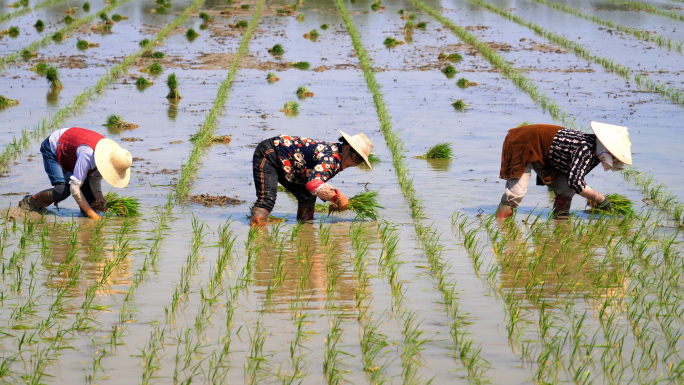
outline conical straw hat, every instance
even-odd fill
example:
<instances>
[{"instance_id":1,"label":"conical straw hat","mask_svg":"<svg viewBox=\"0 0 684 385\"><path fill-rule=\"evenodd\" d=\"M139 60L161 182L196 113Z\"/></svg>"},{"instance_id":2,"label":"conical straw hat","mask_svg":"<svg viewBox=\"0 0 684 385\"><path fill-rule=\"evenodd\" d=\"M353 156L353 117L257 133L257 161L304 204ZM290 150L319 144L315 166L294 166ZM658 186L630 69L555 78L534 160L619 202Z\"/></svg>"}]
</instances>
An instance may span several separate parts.
<instances>
[{"instance_id":1,"label":"conical straw hat","mask_svg":"<svg viewBox=\"0 0 684 385\"><path fill-rule=\"evenodd\" d=\"M98 170L102 176L108 183L114 187L121 188L126 187L130 178L130 167L132 163L132 158L129 151L121 148L117 143L110 139L104 138L97 143L94 153L95 162Z\"/></svg>"},{"instance_id":2,"label":"conical straw hat","mask_svg":"<svg viewBox=\"0 0 684 385\"><path fill-rule=\"evenodd\" d=\"M629 135L628 128L609 124L591 121L591 127L597 138L615 158L628 165L632 165L631 146Z\"/></svg>"},{"instance_id":3,"label":"conical straw hat","mask_svg":"<svg viewBox=\"0 0 684 385\"><path fill-rule=\"evenodd\" d=\"M368 159L368 157L373 149L373 145L369 139L367 138L365 134L361 133L351 136L343 132L338 130L341 135L345 138L350 145L364 160L368 166L372 171L372 167Z\"/></svg>"}]
</instances>

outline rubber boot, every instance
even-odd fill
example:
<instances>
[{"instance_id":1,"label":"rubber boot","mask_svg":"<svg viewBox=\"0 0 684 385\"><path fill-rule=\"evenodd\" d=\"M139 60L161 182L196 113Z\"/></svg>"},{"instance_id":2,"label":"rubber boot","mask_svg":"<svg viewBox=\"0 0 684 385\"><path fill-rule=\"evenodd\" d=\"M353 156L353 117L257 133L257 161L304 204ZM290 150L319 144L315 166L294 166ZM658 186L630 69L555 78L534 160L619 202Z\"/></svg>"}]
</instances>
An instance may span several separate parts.
<instances>
[{"instance_id":1,"label":"rubber boot","mask_svg":"<svg viewBox=\"0 0 684 385\"><path fill-rule=\"evenodd\" d=\"M315 205L315 203L305 204L300 204L302 203L298 204L297 216L297 220L300 221L313 221L314 217Z\"/></svg>"},{"instance_id":2,"label":"rubber boot","mask_svg":"<svg viewBox=\"0 0 684 385\"><path fill-rule=\"evenodd\" d=\"M504 219L504 220L511 216L513 213L513 209L509 206L505 204L501 203L500 203L497 209L496 214L497 219Z\"/></svg>"},{"instance_id":3,"label":"rubber boot","mask_svg":"<svg viewBox=\"0 0 684 385\"><path fill-rule=\"evenodd\" d=\"M262 208L258 207L253 207L251 211L251 215L250 224L252 226L262 226L266 224L270 213L267 209Z\"/></svg>"},{"instance_id":4,"label":"rubber boot","mask_svg":"<svg viewBox=\"0 0 684 385\"><path fill-rule=\"evenodd\" d=\"M554 197L553 214L556 218L567 218L569 214L570 209L572 200L572 198L565 198L558 196Z\"/></svg>"},{"instance_id":5,"label":"rubber boot","mask_svg":"<svg viewBox=\"0 0 684 385\"><path fill-rule=\"evenodd\" d=\"M27 195L19 202L19 207L24 208L24 209L41 213L46 212L45 208L54 203L53 190L54 189L50 188L42 191L31 196Z\"/></svg>"}]
</instances>

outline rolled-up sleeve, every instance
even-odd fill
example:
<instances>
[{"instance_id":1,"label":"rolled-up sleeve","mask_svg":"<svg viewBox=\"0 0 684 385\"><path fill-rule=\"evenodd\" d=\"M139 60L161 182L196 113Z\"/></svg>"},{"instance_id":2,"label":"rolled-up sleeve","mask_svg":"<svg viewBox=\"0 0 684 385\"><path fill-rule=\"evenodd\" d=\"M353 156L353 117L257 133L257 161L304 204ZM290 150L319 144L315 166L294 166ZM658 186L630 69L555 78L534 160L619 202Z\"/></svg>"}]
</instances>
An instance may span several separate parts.
<instances>
[{"instance_id":1,"label":"rolled-up sleeve","mask_svg":"<svg viewBox=\"0 0 684 385\"><path fill-rule=\"evenodd\" d=\"M568 175L568 185L574 192L578 194L584 190L587 186L587 185L584 179L586 175L593 167L593 146L586 144L578 147L573 154Z\"/></svg>"}]
</instances>

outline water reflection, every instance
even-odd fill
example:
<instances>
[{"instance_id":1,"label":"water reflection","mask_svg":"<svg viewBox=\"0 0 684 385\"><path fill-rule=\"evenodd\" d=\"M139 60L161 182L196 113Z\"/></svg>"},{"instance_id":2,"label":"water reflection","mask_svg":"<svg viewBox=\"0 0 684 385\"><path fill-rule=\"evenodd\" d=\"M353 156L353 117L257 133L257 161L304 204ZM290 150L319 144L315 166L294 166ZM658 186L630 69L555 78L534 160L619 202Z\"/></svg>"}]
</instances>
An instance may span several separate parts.
<instances>
[{"instance_id":1,"label":"water reflection","mask_svg":"<svg viewBox=\"0 0 684 385\"><path fill-rule=\"evenodd\" d=\"M57 107L59 103L59 101L60 89L54 89L50 88L46 95L46 99L49 106L53 107Z\"/></svg>"}]
</instances>

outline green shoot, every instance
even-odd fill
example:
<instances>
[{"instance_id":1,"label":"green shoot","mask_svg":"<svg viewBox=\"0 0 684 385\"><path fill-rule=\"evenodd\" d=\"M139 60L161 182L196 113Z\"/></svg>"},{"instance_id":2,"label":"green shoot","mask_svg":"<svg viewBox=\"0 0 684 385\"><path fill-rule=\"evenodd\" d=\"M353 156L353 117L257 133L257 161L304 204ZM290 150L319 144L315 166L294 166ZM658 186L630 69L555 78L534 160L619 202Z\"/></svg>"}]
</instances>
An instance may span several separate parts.
<instances>
[{"instance_id":1,"label":"green shoot","mask_svg":"<svg viewBox=\"0 0 684 385\"><path fill-rule=\"evenodd\" d=\"M167 96L168 99L178 100L182 98L182 97L177 89L178 85L177 79L175 73L171 73L173 74L168 75L166 82L169 92Z\"/></svg>"},{"instance_id":2,"label":"green shoot","mask_svg":"<svg viewBox=\"0 0 684 385\"><path fill-rule=\"evenodd\" d=\"M426 153L417 157L419 159L452 159L452 150L451 143L445 142L441 142L443 143L439 143L432 147L430 147Z\"/></svg>"},{"instance_id":3,"label":"green shoot","mask_svg":"<svg viewBox=\"0 0 684 385\"><path fill-rule=\"evenodd\" d=\"M284 55L285 51L281 44L275 44L274 46L268 49L268 52L273 55L276 56Z\"/></svg>"},{"instance_id":4,"label":"green shoot","mask_svg":"<svg viewBox=\"0 0 684 385\"><path fill-rule=\"evenodd\" d=\"M287 116L293 116L297 114L298 112L299 103L295 101L288 101L280 111L284 112Z\"/></svg>"},{"instance_id":5,"label":"green shoot","mask_svg":"<svg viewBox=\"0 0 684 385\"><path fill-rule=\"evenodd\" d=\"M268 72L266 78L269 83L273 83L280 80L281 79L277 77L275 73L271 72Z\"/></svg>"},{"instance_id":6,"label":"green shoot","mask_svg":"<svg viewBox=\"0 0 684 385\"><path fill-rule=\"evenodd\" d=\"M45 74L46 80L47 80L49 84L51 89L55 90L60 89L63 87L61 81L59 80L58 73L57 69L53 66L50 66L46 69Z\"/></svg>"},{"instance_id":7,"label":"green shoot","mask_svg":"<svg viewBox=\"0 0 684 385\"><path fill-rule=\"evenodd\" d=\"M137 217L141 215L140 208L140 204L138 198L128 197L123 197L114 192L108 192L105 196L105 200L107 200L106 212L119 217Z\"/></svg>"},{"instance_id":8,"label":"green shoot","mask_svg":"<svg viewBox=\"0 0 684 385\"><path fill-rule=\"evenodd\" d=\"M386 38L383 43L388 49L390 49L396 47L396 46L405 44L405 42L401 41L398 40L392 37L386 37Z\"/></svg>"}]
</instances>

